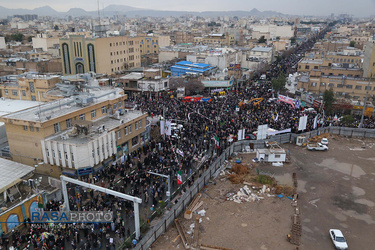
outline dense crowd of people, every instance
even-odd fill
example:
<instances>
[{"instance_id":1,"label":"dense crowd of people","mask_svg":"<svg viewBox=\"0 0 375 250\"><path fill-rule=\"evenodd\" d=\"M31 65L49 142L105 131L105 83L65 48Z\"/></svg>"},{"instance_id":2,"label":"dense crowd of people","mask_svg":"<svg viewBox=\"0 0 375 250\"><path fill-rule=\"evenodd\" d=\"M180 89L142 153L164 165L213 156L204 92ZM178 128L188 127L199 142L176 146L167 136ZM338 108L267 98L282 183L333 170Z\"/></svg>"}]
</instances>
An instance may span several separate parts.
<instances>
[{"instance_id":1,"label":"dense crowd of people","mask_svg":"<svg viewBox=\"0 0 375 250\"><path fill-rule=\"evenodd\" d=\"M229 138L237 136L238 130L245 129L245 134L252 134L261 125L265 124L277 130L291 129L292 132L298 132L299 118L304 115L308 116L306 131L310 131L320 126L341 125L339 120L333 115L314 123L316 112L306 112L300 108L293 108L290 104L275 101L270 81L281 73L288 74L293 66L297 64L303 54L310 49L323 33L299 46L288 56L272 64L267 74L268 80L260 81L257 76L241 87L228 90L226 96L218 96L206 91L203 95L212 97L210 102L185 102L167 95L158 96L152 100L146 97L138 98L133 100L137 107L151 116L163 116L167 120L175 121L182 124L184 128L173 131L173 135L162 137L159 142L154 139L108 167L96 173L91 179L88 178L84 181L142 198L144 211L146 217L161 203L166 194L168 186L166 179L148 172L172 176L174 188L176 184L176 177L177 171L182 171L185 179L191 185L194 181L194 174L197 170L197 161L203 158L205 154L219 155L230 143ZM76 211L109 210L114 212L115 216L113 223L85 225L73 225L25 224L26 232L21 234L17 231L13 232L11 239L4 238L1 245L7 249L10 245L17 249L22 245L27 245L28 249L113 249L127 237L131 236L133 229L131 223L133 216L133 204L125 200L95 191L71 186L68 190L70 209ZM46 205L46 211L56 211L60 209L61 202L49 201ZM364 127L374 128L375 120L371 118L365 118ZM214 149L213 135L219 138L219 147ZM255 104L251 98L263 98L262 102ZM357 116L352 126L359 126Z\"/></svg>"}]
</instances>

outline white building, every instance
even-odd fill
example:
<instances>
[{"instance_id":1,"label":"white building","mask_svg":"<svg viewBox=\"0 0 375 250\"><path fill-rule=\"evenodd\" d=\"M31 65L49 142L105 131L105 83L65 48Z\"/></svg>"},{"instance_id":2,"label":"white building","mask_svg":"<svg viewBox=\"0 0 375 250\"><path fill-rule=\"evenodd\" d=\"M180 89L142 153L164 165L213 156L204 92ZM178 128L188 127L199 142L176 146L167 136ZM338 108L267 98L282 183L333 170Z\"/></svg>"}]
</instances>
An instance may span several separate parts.
<instances>
[{"instance_id":1,"label":"white building","mask_svg":"<svg viewBox=\"0 0 375 250\"><path fill-rule=\"evenodd\" d=\"M270 143L269 146L269 148L261 149L257 149L256 156L260 161L268 162L272 163L273 162L285 162L286 160L286 151L282 148L276 143Z\"/></svg>"},{"instance_id":2,"label":"white building","mask_svg":"<svg viewBox=\"0 0 375 250\"><path fill-rule=\"evenodd\" d=\"M4 37L0 37L0 49L6 49L5 37L4 39Z\"/></svg>"}]
</instances>

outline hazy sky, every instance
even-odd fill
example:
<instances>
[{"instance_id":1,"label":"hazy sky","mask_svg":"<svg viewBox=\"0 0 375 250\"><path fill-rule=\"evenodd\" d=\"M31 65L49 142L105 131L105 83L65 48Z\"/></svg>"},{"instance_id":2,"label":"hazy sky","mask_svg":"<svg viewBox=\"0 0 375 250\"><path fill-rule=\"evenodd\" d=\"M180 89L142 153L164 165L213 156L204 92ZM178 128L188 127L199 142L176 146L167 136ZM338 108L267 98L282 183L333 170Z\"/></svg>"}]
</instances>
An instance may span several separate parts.
<instances>
[{"instance_id":1,"label":"hazy sky","mask_svg":"<svg viewBox=\"0 0 375 250\"><path fill-rule=\"evenodd\" d=\"M285 14L312 15L328 15L332 13L339 14L348 14L356 16L369 16L375 14L375 0L135 0L100 0L99 3L100 8L113 4L127 5L135 7L160 10L200 11L214 11L237 10L249 10L256 8L262 11L267 10L279 11ZM58 11L66 11L72 8L82 8L86 10L97 10L97 0L12 0L0 0L0 6L11 8L23 8L32 9L48 5Z\"/></svg>"}]
</instances>

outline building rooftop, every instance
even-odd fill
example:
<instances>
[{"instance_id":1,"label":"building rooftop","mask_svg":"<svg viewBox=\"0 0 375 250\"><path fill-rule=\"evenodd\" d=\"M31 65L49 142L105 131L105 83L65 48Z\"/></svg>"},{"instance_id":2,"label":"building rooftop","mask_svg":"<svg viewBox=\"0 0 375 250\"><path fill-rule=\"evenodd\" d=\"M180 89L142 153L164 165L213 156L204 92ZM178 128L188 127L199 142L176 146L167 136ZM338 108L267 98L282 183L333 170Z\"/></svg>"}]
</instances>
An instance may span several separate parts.
<instances>
[{"instance_id":1,"label":"building rooftop","mask_svg":"<svg viewBox=\"0 0 375 250\"><path fill-rule=\"evenodd\" d=\"M21 120L26 121L41 122L45 122L51 119L55 118L71 113L107 100L111 100L123 96L123 90L118 88L102 87L100 90L92 89L88 92L82 92L82 95L78 95L47 103L41 105L37 107L33 107L28 109L3 116L4 118ZM83 106L78 103L84 98L93 100L90 102L86 104L88 105Z\"/></svg>"},{"instance_id":2,"label":"building rooftop","mask_svg":"<svg viewBox=\"0 0 375 250\"><path fill-rule=\"evenodd\" d=\"M35 107L39 105L43 104L43 102L32 101L20 100L0 98L0 117L11 113L23 110L30 108Z\"/></svg>"},{"instance_id":3,"label":"building rooftop","mask_svg":"<svg viewBox=\"0 0 375 250\"><path fill-rule=\"evenodd\" d=\"M133 79L139 80L143 78L144 77L143 73L132 72L132 73L126 75L119 78L120 79L134 80Z\"/></svg>"},{"instance_id":4,"label":"building rooftop","mask_svg":"<svg viewBox=\"0 0 375 250\"><path fill-rule=\"evenodd\" d=\"M258 47L254 47L251 51L260 52L268 52L272 50L272 48L270 47L266 47L256 46Z\"/></svg>"},{"instance_id":5,"label":"building rooftop","mask_svg":"<svg viewBox=\"0 0 375 250\"><path fill-rule=\"evenodd\" d=\"M103 117L94 121L82 121L80 120L76 121L72 121L73 128L62 132L58 133L46 138L46 140L50 140L59 142L63 142L71 144L86 144L95 139L102 136L120 125L125 124L139 118L145 114L138 110L129 110L123 114L119 116L113 115ZM88 127L90 132L86 135L84 134L74 134L74 126L76 124L83 126ZM142 124L142 128L146 126L146 124ZM104 130L102 129L104 125ZM99 128L101 129L99 132Z\"/></svg>"},{"instance_id":6,"label":"building rooftop","mask_svg":"<svg viewBox=\"0 0 375 250\"><path fill-rule=\"evenodd\" d=\"M0 180L0 193L4 192L7 189L22 181L22 179L31 174L35 169L34 167L29 166L9 160L2 158L0 158L0 173L1 171Z\"/></svg>"}]
</instances>

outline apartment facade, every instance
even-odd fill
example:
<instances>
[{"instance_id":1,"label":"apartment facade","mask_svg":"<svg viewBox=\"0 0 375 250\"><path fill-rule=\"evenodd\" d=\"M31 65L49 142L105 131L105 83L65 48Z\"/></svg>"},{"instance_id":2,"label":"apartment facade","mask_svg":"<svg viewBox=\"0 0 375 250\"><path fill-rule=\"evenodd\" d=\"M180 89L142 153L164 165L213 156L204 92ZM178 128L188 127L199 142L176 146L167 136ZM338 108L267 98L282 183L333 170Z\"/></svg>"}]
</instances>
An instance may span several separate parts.
<instances>
[{"instance_id":1,"label":"apartment facade","mask_svg":"<svg viewBox=\"0 0 375 250\"><path fill-rule=\"evenodd\" d=\"M363 73L363 77L370 77L375 75L375 41L373 38L372 40L367 43L366 42L366 47L365 49L363 67L364 71Z\"/></svg>"},{"instance_id":2,"label":"apartment facade","mask_svg":"<svg viewBox=\"0 0 375 250\"><path fill-rule=\"evenodd\" d=\"M221 46L227 46L234 45L235 43L235 36L227 33L223 34L210 34L206 36L202 37L194 37L194 43L197 44L211 45L216 46L220 45Z\"/></svg>"},{"instance_id":3,"label":"apartment facade","mask_svg":"<svg viewBox=\"0 0 375 250\"><path fill-rule=\"evenodd\" d=\"M131 68L140 67L141 65L140 44L141 38L139 37L118 36L110 37L91 38L81 35L71 35L66 38L60 38L60 44L62 61L63 73L65 75L79 74L92 72L109 75L117 74Z\"/></svg>"},{"instance_id":4,"label":"apartment facade","mask_svg":"<svg viewBox=\"0 0 375 250\"><path fill-rule=\"evenodd\" d=\"M148 139L146 119L147 114L139 111L128 111L124 109L124 102L127 98L119 88L106 88L98 90L92 90L86 95L79 95L57 101L47 103L43 105L3 116L1 119L5 124L11 155L14 161L33 166L42 162L47 172L61 173L65 171L76 172L89 168L93 171L103 167L115 157L120 157L129 153L145 143Z\"/></svg>"},{"instance_id":5,"label":"apartment facade","mask_svg":"<svg viewBox=\"0 0 375 250\"><path fill-rule=\"evenodd\" d=\"M321 95L327 90L332 88L334 92L336 97L349 99L363 101L368 90L369 97L369 101L374 101L375 95L375 79L370 80L365 78L359 78L336 76L327 76L313 77L303 76L298 80L297 87L299 89L303 89L306 91Z\"/></svg>"},{"instance_id":6,"label":"apartment facade","mask_svg":"<svg viewBox=\"0 0 375 250\"><path fill-rule=\"evenodd\" d=\"M6 81L0 84L0 96L10 99L25 100L45 102L60 99L60 97L53 97L48 95L46 92L55 87L56 83L60 83L60 76L54 75L49 76L47 75L29 75L18 78L16 81Z\"/></svg>"},{"instance_id":7,"label":"apartment facade","mask_svg":"<svg viewBox=\"0 0 375 250\"><path fill-rule=\"evenodd\" d=\"M141 55L152 54L158 54L159 52L159 48L162 47L166 47L170 45L170 37L168 36L143 36L145 37L140 36L140 53Z\"/></svg>"}]
</instances>

